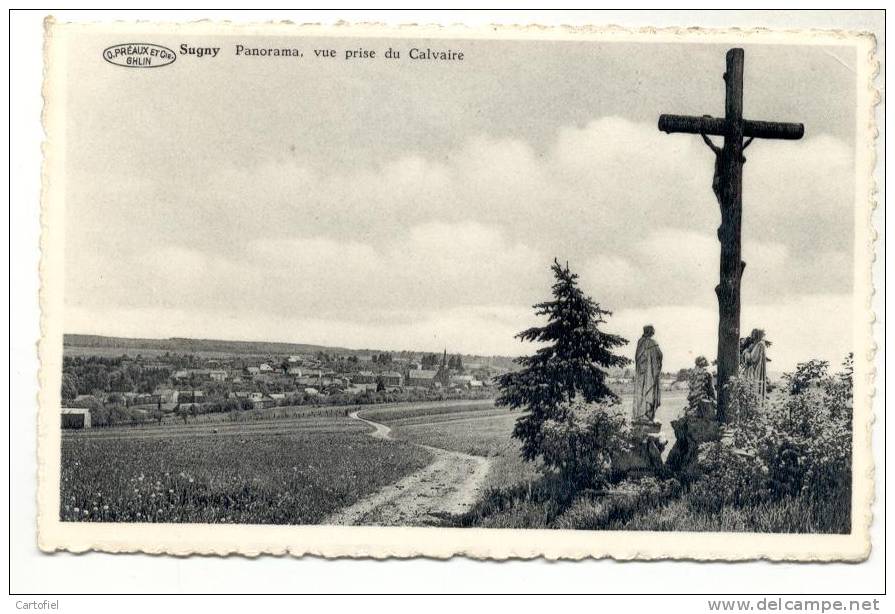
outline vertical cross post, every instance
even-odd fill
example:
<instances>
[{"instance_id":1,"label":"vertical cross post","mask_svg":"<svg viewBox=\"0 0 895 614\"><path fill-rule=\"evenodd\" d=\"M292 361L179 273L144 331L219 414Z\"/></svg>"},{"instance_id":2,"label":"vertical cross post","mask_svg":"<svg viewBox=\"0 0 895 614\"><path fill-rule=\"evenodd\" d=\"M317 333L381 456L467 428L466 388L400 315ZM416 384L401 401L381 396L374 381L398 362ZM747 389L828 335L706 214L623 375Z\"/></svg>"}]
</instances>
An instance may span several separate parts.
<instances>
[{"instance_id":1,"label":"vertical cross post","mask_svg":"<svg viewBox=\"0 0 895 614\"><path fill-rule=\"evenodd\" d=\"M727 51L725 79L726 87L725 117L727 130L721 155L720 182L720 198L721 222L717 233L721 244L720 269L720 282L716 288L719 307L717 362L718 386L718 420L725 422L728 403L727 383L730 377L737 376L739 369L740 306L741 280L745 264L742 260L741 243L743 144L743 78L744 54L742 49L735 48Z\"/></svg>"},{"instance_id":2,"label":"vertical cross post","mask_svg":"<svg viewBox=\"0 0 895 614\"><path fill-rule=\"evenodd\" d=\"M741 246L743 150L756 138L798 140L804 136L803 124L747 120L743 120L743 80L744 50L735 47L727 52L724 78L726 84L725 117L721 119L709 116L660 115L658 124L659 130L668 133L700 134L716 155L716 175L713 187L721 209L721 224L718 229L718 237L721 244L720 281L716 289L719 306L718 346L717 351L718 393L718 419L722 422L726 421L729 404L727 385L730 377L737 376L739 369L740 297L741 280L745 264L742 260ZM718 147L711 142L709 135L724 137L723 147Z\"/></svg>"}]
</instances>

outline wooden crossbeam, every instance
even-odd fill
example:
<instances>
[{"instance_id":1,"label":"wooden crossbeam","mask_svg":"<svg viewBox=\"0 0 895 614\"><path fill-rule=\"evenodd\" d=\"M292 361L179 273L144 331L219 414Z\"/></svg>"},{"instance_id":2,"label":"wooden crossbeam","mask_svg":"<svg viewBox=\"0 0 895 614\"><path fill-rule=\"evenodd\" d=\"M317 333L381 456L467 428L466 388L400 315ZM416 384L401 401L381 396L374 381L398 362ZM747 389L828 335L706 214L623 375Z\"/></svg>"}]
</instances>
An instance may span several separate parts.
<instances>
[{"instance_id":1,"label":"wooden crossbeam","mask_svg":"<svg viewBox=\"0 0 895 614\"><path fill-rule=\"evenodd\" d=\"M658 124L659 130L668 133L678 133L701 134L716 136L728 136L728 121L723 118L663 114L659 118ZM743 137L750 138L779 139L786 140L800 140L804 134L804 125L800 123L791 123L743 120Z\"/></svg>"}]
</instances>

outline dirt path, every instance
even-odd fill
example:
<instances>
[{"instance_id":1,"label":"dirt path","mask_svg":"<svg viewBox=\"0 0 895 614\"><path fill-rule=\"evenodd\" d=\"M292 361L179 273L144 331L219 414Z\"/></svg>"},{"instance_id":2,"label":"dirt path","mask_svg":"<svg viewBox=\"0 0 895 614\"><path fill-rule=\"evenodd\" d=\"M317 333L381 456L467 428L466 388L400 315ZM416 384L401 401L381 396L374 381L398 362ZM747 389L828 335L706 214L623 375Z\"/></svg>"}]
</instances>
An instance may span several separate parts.
<instances>
[{"instance_id":1,"label":"dirt path","mask_svg":"<svg viewBox=\"0 0 895 614\"><path fill-rule=\"evenodd\" d=\"M416 526L431 525L444 515L461 513L467 510L477 499L490 466L490 459L482 457L416 444L434 454L434 459L428 466L328 517L322 524L341 525ZM375 428L370 437L392 440L391 427L360 417L356 411L349 416Z\"/></svg>"}]
</instances>

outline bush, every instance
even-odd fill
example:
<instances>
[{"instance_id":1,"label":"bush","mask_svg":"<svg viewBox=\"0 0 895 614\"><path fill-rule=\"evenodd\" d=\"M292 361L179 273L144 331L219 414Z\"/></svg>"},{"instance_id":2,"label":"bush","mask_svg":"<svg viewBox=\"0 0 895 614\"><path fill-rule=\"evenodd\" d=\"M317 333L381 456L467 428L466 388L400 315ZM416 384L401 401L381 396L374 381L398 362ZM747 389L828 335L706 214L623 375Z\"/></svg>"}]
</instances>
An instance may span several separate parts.
<instances>
[{"instance_id":1,"label":"bush","mask_svg":"<svg viewBox=\"0 0 895 614\"><path fill-rule=\"evenodd\" d=\"M603 488L608 484L612 466L612 456L629 449L631 442L623 414L613 410L613 406L594 406L579 402L573 402L564 409L565 419L544 421L540 449L545 467L557 470L564 480L574 488Z\"/></svg>"},{"instance_id":2,"label":"bush","mask_svg":"<svg viewBox=\"0 0 895 614\"><path fill-rule=\"evenodd\" d=\"M850 491L851 479L852 419L852 402L850 360L846 359L844 371L833 376L826 375L826 362L813 360L799 365L795 373L786 375L789 393L772 396L764 408L753 406L744 408L744 419L730 426L732 445L742 453L752 457L767 470L766 487L774 499L786 496L805 495L812 497L840 496ZM752 479L755 467L734 466L743 473L743 480Z\"/></svg>"},{"instance_id":3,"label":"bush","mask_svg":"<svg viewBox=\"0 0 895 614\"><path fill-rule=\"evenodd\" d=\"M795 395L800 394L807 389L813 384L817 384L827 376L827 372L829 365L828 361L813 359L803 363L798 363L794 372L785 374L783 376L788 385L790 394Z\"/></svg>"},{"instance_id":4,"label":"bush","mask_svg":"<svg viewBox=\"0 0 895 614\"><path fill-rule=\"evenodd\" d=\"M744 423L754 418L760 407L761 402L758 382L742 377L730 378L727 384L728 403L727 416L729 423L735 424Z\"/></svg>"},{"instance_id":5,"label":"bush","mask_svg":"<svg viewBox=\"0 0 895 614\"><path fill-rule=\"evenodd\" d=\"M701 477L690 486L690 500L693 507L717 513L724 505L739 507L756 504L771 498L767 467L762 458L734 448L730 443L718 441L701 445L699 450L698 465Z\"/></svg>"}]
</instances>

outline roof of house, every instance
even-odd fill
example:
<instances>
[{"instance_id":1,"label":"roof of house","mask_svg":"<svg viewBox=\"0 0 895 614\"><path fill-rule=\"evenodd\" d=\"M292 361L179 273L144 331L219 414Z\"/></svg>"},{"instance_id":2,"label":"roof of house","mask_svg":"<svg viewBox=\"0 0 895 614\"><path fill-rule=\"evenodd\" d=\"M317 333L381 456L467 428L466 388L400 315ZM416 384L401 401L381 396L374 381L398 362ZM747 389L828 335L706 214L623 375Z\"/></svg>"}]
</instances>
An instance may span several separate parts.
<instances>
[{"instance_id":1,"label":"roof of house","mask_svg":"<svg viewBox=\"0 0 895 614\"><path fill-rule=\"evenodd\" d=\"M381 374L384 377L401 377L401 373L394 371L386 371Z\"/></svg>"},{"instance_id":2,"label":"roof of house","mask_svg":"<svg viewBox=\"0 0 895 614\"><path fill-rule=\"evenodd\" d=\"M66 408L61 408L61 413L65 415L66 414L74 414L78 415L85 414L89 414L91 411L87 408Z\"/></svg>"},{"instance_id":3,"label":"roof of house","mask_svg":"<svg viewBox=\"0 0 895 614\"><path fill-rule=\"evenodd\" d=\"M408 372L408 379L433 379L437 375L438 371L434 370L412 370Z\"/></svg>"}]
</instances>

